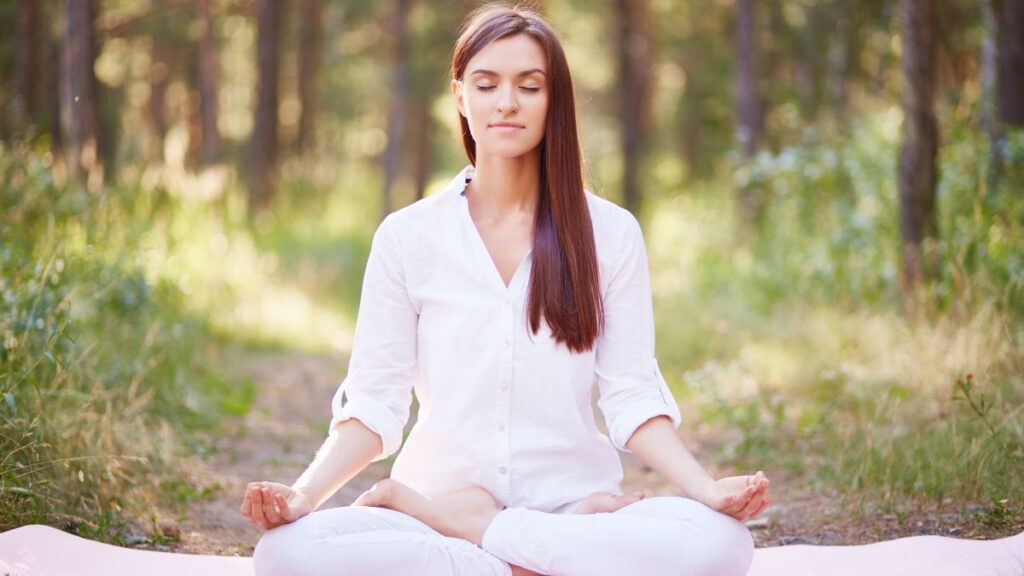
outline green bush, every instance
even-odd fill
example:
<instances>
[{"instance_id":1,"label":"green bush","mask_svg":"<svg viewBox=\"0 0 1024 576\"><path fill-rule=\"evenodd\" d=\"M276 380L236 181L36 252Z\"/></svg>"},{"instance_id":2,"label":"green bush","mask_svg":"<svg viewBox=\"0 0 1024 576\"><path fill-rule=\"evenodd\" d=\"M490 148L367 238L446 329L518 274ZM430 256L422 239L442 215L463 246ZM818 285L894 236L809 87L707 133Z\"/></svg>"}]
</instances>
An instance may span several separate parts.
<instances>
[{"instance_id":1,"label":"green bush","mask_svg":"<svg viewBox=\"0 0 1024 576\"><path fill-rule=\"evenodd\" d=\"M149 512L147 502L162 483L182 476L173 466L187 440L216 425L224 411L245 412L252 391L225 380L208 367L216 364L207 346L212 340L205 320L187 311L182 291L170 281L148 279L138 262L138 236L145 227L131 211L139 205L139 190L110 188L97 197L54 183L48 154L36 151L0 149L0 337L0 455L0 530L28 523L46 523L104 539L118 539L118 527Z\"/></svg>"},{"instance_id":2,"label":"green bush","mask_svg":"<svg viewBox=\"0 0 1024 576\"><path fill-rule=\"evenodd\" d=\"M680 397L725 439L719 456L723 463L742 470L786 468L832 486L851 498L911 503L914 498L1020 502L1024 457L1024 429L1019 420L1024 400L1024 196L1024 131L1009 132L1003 143L1004 166L995 187L990 179L991 151L988 141L972 126L949 119L940 155L936 251L942 266L924 289L923 315L907 316L901 303L897 174L899 112L892 110L863 115L847 137L817 137L761 156L736 172L733 182L712 184L664 203L653 211L652 271L657 311L659 359ZM766 198L755 243L736 241L734 193L736 184L752 185ZM974 403L956 383L964 381L972 374Z\"/></svg>"}]
</instances>

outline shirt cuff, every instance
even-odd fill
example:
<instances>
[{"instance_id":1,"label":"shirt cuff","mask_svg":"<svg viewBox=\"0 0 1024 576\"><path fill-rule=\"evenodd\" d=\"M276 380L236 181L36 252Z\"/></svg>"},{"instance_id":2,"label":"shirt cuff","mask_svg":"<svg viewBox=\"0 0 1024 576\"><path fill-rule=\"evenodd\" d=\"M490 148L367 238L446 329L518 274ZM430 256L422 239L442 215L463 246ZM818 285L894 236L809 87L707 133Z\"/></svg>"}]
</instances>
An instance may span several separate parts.
<instances>
[{"instance_id":1,"label":"shirt cuff","mask_svg":"<svg viewBox=\"0 0 1024 576\"><path fill-rule=\"evenodd\" d=\"M633 404L630 408L617 416L614 421L608 423L610 441L615 447L623 452L632 453L626 446L627 443L637 429L648 420L659 415L668 416L672 422L673 428L677 430L681 422L681 413L655 359L654 364L654 370L658 386L658 393L656 397L651 397L647 400Z\"/></svg>"},{"instance_id":2,"label":"shirt cuff","mask_svg":"<svg viewBox=\"0 0 1024 576\"><path fill-rule=\"evenodd\" d=\"M403 425L384 404L369 398L360 398L358 399L350 399L342 405L335 406L334 414L329 429L329 433L333 433L337 425L352 418L356 418L381 438L383 448L380 454L370 461L375 462L388 458L400 448L403 438Z\"/></svg>"}]
</instances>

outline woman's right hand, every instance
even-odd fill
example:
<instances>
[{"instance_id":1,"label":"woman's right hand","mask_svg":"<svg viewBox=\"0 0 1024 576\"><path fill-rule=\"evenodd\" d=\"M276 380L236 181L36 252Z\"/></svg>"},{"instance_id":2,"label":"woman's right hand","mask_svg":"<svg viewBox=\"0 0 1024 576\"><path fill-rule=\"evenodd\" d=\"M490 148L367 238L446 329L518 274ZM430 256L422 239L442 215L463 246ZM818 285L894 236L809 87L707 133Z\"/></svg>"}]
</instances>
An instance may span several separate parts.
<instances>
[{"instance_id":1,"label":"woman's right hand","mask_svg":"<svg viewBox=\"0 0 1024 576\"><path fill-rule=\"evenodd\" d=\"M247 486L240 512L245 517L250 521L266 530L291 522L311 512L313 507L309 499L303 494L283 484L271 482L251 482Z\"/></svg>"}]
</instances>

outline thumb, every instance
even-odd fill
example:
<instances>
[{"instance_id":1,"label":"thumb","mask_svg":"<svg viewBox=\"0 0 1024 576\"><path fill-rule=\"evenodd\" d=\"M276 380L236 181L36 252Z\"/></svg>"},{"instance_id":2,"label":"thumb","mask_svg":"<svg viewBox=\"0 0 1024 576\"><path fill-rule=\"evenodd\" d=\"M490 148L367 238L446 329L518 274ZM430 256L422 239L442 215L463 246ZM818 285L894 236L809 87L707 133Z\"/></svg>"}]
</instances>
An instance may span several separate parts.
<instances>
[{"instance_id":1,"label":"thumb","mask_svg":"<svg viewBox=\"0 0 1024 576\"><path fill-rule=\"evenodd\" d=\"M280 511L281 517L286 520L291 520L293 512L286 499L280 493L274 492L274 499L277 506Z\"/></svg>"}]
</instances>

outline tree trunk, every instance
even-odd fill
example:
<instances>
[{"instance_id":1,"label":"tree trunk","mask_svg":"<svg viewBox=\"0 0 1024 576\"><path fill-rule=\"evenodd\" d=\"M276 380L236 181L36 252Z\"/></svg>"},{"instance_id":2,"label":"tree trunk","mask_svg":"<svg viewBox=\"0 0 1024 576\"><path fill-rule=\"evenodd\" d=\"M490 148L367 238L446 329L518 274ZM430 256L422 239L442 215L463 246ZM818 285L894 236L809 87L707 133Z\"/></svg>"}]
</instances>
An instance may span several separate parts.
<instances>
[{"instance_id":1,"label":"tree trunk","mask_svg":"<svg viewBox=\"0 0 1024 576\"><path fill-rule=\"evenodd\" d=\"M998 28L996 22L996 17L992 4L992 0L982 0L982 12L985 34L982 42L980 62L980 83L982 94L982 100L980 124L988 137L993 138L997 131L995 109L997 56L998 52L997 47Z\"/></svg>"},{"instance_id":2,"label":"tree trunk","mask_svg":"<svg viewBox=\"0 0 1024 576\"><path fill-rule=\"evenodd\" d=\"M62 115L63 107L62 94L64 89L62 84L61 65L63 54L63 47L60 41L52 41L48 39L46 43L43 58L45 63L42 71L43 83L48 93L42 101L45 106L45 124L51 135L51 152L55 158L62 158L64 154L65 136L62 124Z\"/></svg>"},{"instance_id":3,"label":"tree trunk","mask_svg":"<svg viewBox=\"0 0 1024 576\"><path fill-rule=\"evenodd\" d=\"M14 84L14 97L11 109L12 125L18 132L22 132L34 123L36 108L36 86L34 80L39 69L39 18L36 0L18 0L17 49Z\"/></svg>"},{"instance_id":4,"label":"tree trunk","mask_svg":"<svg viewBox=\"0 0 1024 576\"><path fill-rule=\"evenodd\" d=\"M257 211L267 207L271 199L276 182L277 133L278 121L278 85L280 18L283 12L282 3L277 0L255 0L257 26L257 102L254 114L254 127L250 148L248 179L250 217L255 216Z\"/></svg>"},{"instance_id":5,"label":"tree trunk","mask_svg":"<svg viewBox=\"0 0 1024 576\"><path fill-rule=\"evenodd\" d=\"M216 24L211 5L213 0L200 0L200 16L205 28L199 44L199 79L201 126L201 156L203 164L208 166L218 163L221 158L221 140L217 125L218 117L218 86L219 82L218 47L216 36Z\"/></svg>"},{"instance_id":6,"label":"tree trunk","mask_svg":"<svg viewBox=\"0 0 1024 576\"><path fill-rule=\"evenodd\" d=\"M834 25L833 34L829 47L827 57L827 70L829 89L832 101L832 106L836 123L844 134L848 126L848 100L847 77L850 67L850 56L852 25L846 4L837 3L833 5L829 16Z\"/></svg>"},{"instance_id":7,"label":"tree trunk","mask_svg":"<svg viewBox=\"0 0 1024 576\"><path fill-rule=\"evenodd\" d=\"M98 123L96 96L94 29L92 0L65 0L64 7L65 17L64 21L65 29L61 62L62 119L66 141L65 161L71 178L83 184L89 184L93 188L92 174L101 173L101 162L98 141Z\"/></svg>"},{"instance_id":8,"label":"tree trunk","mask_svg":"<svg viewBox=\"0 0 1024 576\"><path fill-rule=\"evenodd\" d=\"M422 98L417 98L412 105L411 120L414 149L412 158L414 163L413 168L413 174L415 198L419 199L424 198L430 172L430 164L432 160L432 139L434 128L429 107L430 99Z\"/></svg>"},{"instance_id":9,"label":"tree trunk","mask_svg":"<svg viewBox=\"0 0 1024 576\"><path fill-rule=\"evenodd\" d=\"M936 45L936 7L931 0L902 0L903 24L903 77L902 104L904 117L899 169L899 181L903 269L902 285L905 296L909 297L911 289L929 275L934 264L925 240L935 238L937 231L935 208L937 174L938 128L934 108Z\"/></svg>"},{"instance_id":10,"label":"tree trunk","mask_svg":"<svg viewBox=\"0 0 1024 576\"><path fill-rule=\"evenodd\" d=\"M620 142L623 156L622 195L624 207L638 215L642 202L642 193L640 173L644 147L648 133L651 88L652 46L649 37L649 27L646 0L617 0L615 5L618 28L619 89L618 94L620 129Z\"/></svg>"},{"instance_id":11,"label":"tree trunk","mask_svg":"<svg viewBox=\"0 0 1024 576\"><path fill-rule=\"evenodd\" d=\"M169 44L168 39L169 31L165 18L157 17L152 35L151 62L149 68L150 97L148 107L150 124L154 145L150 151L150 158L162 162L164 158L164 145L167 129L165 110L166 93L169 83L170 71ZM165 0L154 0L154 9L159 9L159 3Z\"/></svg>"},{"instance_id":12,"label":"tree trunk","mask_svg":"<svg viewBox=\"0 0 1024 576\"><path fill-rule=\"evenodd\" d=\"M396 0L390 26L391 35L395 43L393 57L391 100L389 108L387 138L383 161L384 180L382 209L384 217L391 212L393 188L398 176L400 156L407 112L407 96L409 81L409 33L407 23L411 0Z\"/></svg>"},{"instance_id":13,"label":"tree trunk","mask_svg":"<svg viewBox=\"0 0 1024 576\"><path fill-rule=\"evenodd\" d=\"M998 64L998 104L1000 121L1005 125L1019 127L1024 126L1024 0L1002 0L1002 7L998 27L999 31Z\"/></svg>"},{"instance_id":14,"label":"tree trunk","mask_svg":"<svg viewBox=\"0 0 1024 576\"><path fill-rule=\"evenodd\" d=\"M743 161L748 164L759 149L762 133L762 122L761 101L757 86L756 65L756 57L757 53L755 4L753 0L738 0L737 5L735 33L735 46L736 52L734 76L736 113L739 121L738 131L739 145ZM748 183L740 187L738 200L741 223L741 235L748 236L754 232L761 211L760 200L754 187Z\"/></svg>"},{"instance_id":15,"label":"tree trunk","mask_svg":"<svg viewBox=\"0 0 1024 576\"><path fill-rule=\"evenodd\" d=\"M1002 170L1002 155L1000 151L1001 128L996 103L997 94L998 34L997 17L995 13L992 0L982 0L982 13L985 32L981 50L980 66L981 104L980 125L990 143L991 157L988 168L987 184L991 190L997 188Z\"/></svg>"},{"instance_id":16,"label":"tree trunk","mask_svg":"<svg viewBox=\"0 0 1024 576\"><path fill-rule=\"evenodd\" d=\"M704 160L706 156L703 152L703 137L701 111L701 100L698 93L695 78L700 78L697 74L696 66L685 67L688 80L683 96L683 125L682 146L683 154L687 167L688 178L694 179L707 175Z\"/></svg>"},{"instance_id":17,"label":"tree trunk","mask_svg":"<svg viewBox=\"0 0 1024 576\"><path fill-rule=\"evenodd\" d=\"M297 143L300 152L313 149L315 144L315 128L318 79L322 55L322 27L321 23L323 7L321 0L303 0L301 8L298 88L301 110Z\"/></svg>"}]
</instances>

